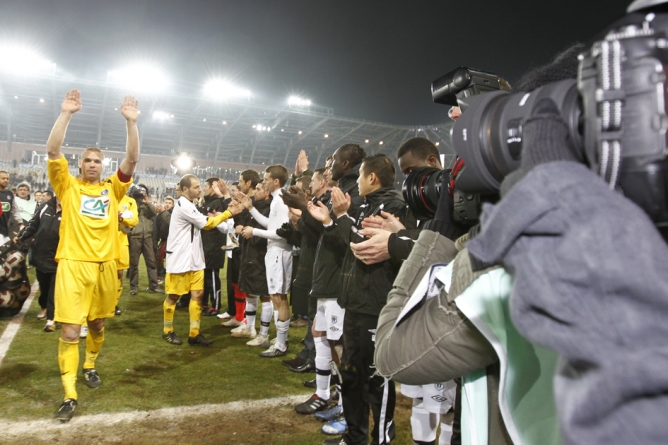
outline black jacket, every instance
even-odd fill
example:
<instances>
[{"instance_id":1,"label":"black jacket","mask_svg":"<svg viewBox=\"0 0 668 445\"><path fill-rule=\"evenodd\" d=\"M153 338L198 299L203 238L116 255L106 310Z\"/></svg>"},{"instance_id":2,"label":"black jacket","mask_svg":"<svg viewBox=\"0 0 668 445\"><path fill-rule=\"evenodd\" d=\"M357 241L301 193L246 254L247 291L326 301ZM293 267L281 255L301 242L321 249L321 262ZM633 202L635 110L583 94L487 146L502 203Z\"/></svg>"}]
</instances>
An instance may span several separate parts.
<instances>
[{"instance_id":1,"label":"black jacket","mask_svg":"<svg viewBox=\"0 0 668 445\"><path fill-rule=\"evenodd\" d=\"M348 245L344 241L336 232L326 231L322 224L314 219L308 212L303 212L304 223L320 233L320 238L318 242L313 270L313 276L310 296L314 298L340 298L340 274L344 256L349 249ZM364 200L359 196L357 181L359 174L359 164L350 170L350 172L339 179L339 187L344 193L348 193L353 200L349 211L354 212ZM329 191L321 198L331 211L332 205Z\"/></svg>"},{"instance_id":2,"label":"black jacket","mask_svg":"<svg viewBox=\"0 0 668 445\"><path fill-rule=\"evenodd\" d=\"M240 290L252 295L268 295L265 261L265 257L267 249L267 239L255 236L249 239L244 239L241 245L241 261L238 281ZM237 219L235 216L235 226L240 224L251 227L265 229L249 213L244 211L240 214L242 215L237 224ZM253 199L253 206L262 214L268 217L270 211L271 195L267 199L257 202Z\"/></svg>"},{"instance_id":3,"label":"black jacket","mask_svg":"<svg viewBox=\"0 0 668 445\"><path fill-rule=\"evenodd\" d=\"M300 288L308 294L312 290L313 274L319 240L322 230L316 230L313 226L306 224L304 214L309 212L305 211L302 215L297 224L297 231L295 231L296 236L299 240L299 244L294 244L292 239L288 239L288 242L301 248L300 249L298 268L294 275L293 286ZM319 201L325 204L330 200L328 192L319 198L312 198L314 204Z\"/></svg>"},{"instance_id":4,"label":"black jacket","mask_svg":"<svg viewBox=\"0 0 668 445\"><path fill-rule=\"evenodd\" d=\"M55 273L57 268L57 264L55 260L55 256L59 241L59 231L61 219L61 212L56 212L56 198L54 197L45 203L35 214L21 232L19 236L19 242L24 242L29 240L34 237L34 241L32 245L32 253L30 257L30 264L43 273Z\"/></svg>"},{"instance_id":5,"label":"black jacket","mask_svg":"<svg viewBox=\"0 0 668 445\"><path fill-rule=\"evenodd\" d=\"M169 232L169 225L171 218L171 214L173 209L169 209L162 212L155 217L153 223L153 232L152 237L154 245L156 248L161 244L167 241L167 239Z\"/></svg>"},{"instance_id":6,"label":"black jacket","mask_svg":"<svg viewBox=\"0 0 668 445\"><path fill-rule=\"evenodd\" d=\"M389 260L377 264L367 265L355 258L349 247L346 252L341 271L341 292L338 302L341 307L354 312L378 316L386 302L387 297L400 266L400 262ZM357 243L364 241L363 237L357 233L357 229L361 229L363 218L380 214L381 210L397 216L408 229L414 228L416 221L405 202L400 192L389 186L375 191L364 197L364 202L356 211L346 214L337 219L333 225L327 228L327 231L337 231L346 244L350 242Z\"/></svg>"},{"instance_id":7,"label":"black jacket","mask_svg":"<svg viewBox=\"0 0 668 445\"><path fill-rule=\"evenodd\" d=\"M222 233L217 229L205 230L201 232L202 243L204 252L206 269L223 269L225 262L225 252L221 249L226 243L226 234ZM224 212L223 204L217 196L213 195L204 197L204 204L200 208L200 212L206 215L211 212Z\"/></svg>"}]
</instances>

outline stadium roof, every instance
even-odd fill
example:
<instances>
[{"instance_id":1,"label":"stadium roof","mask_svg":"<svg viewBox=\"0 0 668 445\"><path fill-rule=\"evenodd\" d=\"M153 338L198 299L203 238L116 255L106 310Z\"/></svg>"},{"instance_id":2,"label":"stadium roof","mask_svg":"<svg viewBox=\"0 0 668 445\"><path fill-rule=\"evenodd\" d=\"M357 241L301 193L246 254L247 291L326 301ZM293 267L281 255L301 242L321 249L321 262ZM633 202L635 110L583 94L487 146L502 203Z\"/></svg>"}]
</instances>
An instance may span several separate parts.
<instances>
[{"instance_id":1,"label":"stadium roof","mask_svg":"<svg viewBox=\"0 0 668 445\"><path fill-rule=\"evenodd\" d=\"M372 153L383 152L392 156L403 141L415 136L422 136L439 143L440 152L449 157L454 153L450 141L451 122L423 127L386 124L336 116L332 109L314 105L307 106L260 103L252 97L231 100L217 101L205 97L198 85L181 85L167 93L137 95L142 113L139 122L142 153L166 156L187 152L197 161L213 161L215 166L224 161L253 165L278 163L292 167L300 150L305 150L313 165L322 166L327 156L343 143L357 143ZM44 145L58 113L66 90L80 88L83 106L70 123L66 139L70 147L86 147L95 145L102 149L125 151L125 123L117 108L125 92L123 88L110 83L55 76L23 76L0 74L0 140L7 141L10 134L12 141Z\"/></svg>"}]
</instances>

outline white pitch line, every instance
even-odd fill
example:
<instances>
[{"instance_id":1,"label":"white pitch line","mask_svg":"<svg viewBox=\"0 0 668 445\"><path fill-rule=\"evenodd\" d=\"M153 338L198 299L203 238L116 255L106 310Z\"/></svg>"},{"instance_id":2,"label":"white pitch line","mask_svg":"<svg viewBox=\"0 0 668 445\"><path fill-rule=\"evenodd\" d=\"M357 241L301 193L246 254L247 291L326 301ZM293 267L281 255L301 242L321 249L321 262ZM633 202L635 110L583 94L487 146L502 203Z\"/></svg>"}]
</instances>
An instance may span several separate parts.
<instances>
[{"instance_id":1,"label":"white pitch line","mask_svg":"<svg viewBox=\"0 0 668 445\"><path fill-rule=\"evenodd\" d=\"M11 320L0 338L0 365L5 357L9 347L11 344L18 330L21 325L39 287L37 280L35 280L31 288L31 292L29 296L25 301L21 311L15 316Z\"/></svg>"},{"instance_id":2,"label":"white pitch line","mask_svg":"<svg viewBox=\"0 0 668 445\"><path fill-rule=\"evenodd\" d=\"M238 401L221 404L209 404L186 407L165 408L149 411L136 411L77 416L75 410L75 415L70 422L62 424L54 419L29 421L14 421L2 420L3 429L2 438L41 435L45 433L62 432L73 433L77 430L95 428L103 426L111 426L123 422L133 422L163 420L181 420L187 417L196 417L204 414L208 415L223 414L242 411L246 412L277 407L283 405L293 405L303 401L306 396L303 394L259 400Z\"/></svg>"}]
</instances>

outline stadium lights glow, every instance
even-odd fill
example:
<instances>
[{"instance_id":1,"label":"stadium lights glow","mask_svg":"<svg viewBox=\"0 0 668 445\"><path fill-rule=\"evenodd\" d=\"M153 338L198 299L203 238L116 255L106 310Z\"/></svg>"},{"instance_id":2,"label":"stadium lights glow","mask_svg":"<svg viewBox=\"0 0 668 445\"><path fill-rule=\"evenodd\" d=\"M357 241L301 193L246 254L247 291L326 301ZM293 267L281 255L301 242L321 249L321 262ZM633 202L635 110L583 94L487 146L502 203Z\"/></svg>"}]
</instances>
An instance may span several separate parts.
<instances>
[{"instance_id":1,"label":"stadium lights glow","mask_svg":"<svg viewBox=\"0 0 668 445\"><path fill-rule=\"evenodd\" d=\"M164 73L157 67L147 64L135 64L124 68L110 71L107 74L107 81L135 91L150 92L158 92L164 89L168 86L168 80Z\"/></svg>"},{"instance_id":2,"label":"stadium lights glow","mask_svg":"<svg viewBox=\"0 0 668 445\"><path fill-rule=\"evenodd\" d=\"M324 134L324 138L328 138L330 136L328 134Z\"/></svg>"},{"instance_id":3,"label":"stadium lights glow","mask_svg":"<svg viewBox=\"0 0 668 445\"><path fill-rule=\"evenodd\" d=\"M170 115L166 112L162 111L154 111L152 117L157 120L165 120L169 119Z\"/></svg>"},{"instance_id":4,"label":"stadium lights glow","mask_svg":"<svg viewBox=\"0 0 668 445\"><path fill-rule=\"evenodd\" d=\"M302 98L298 96L290 96L288 99L288 104L291 106L309 106L311 105L311 101L307 99Z\"/></svg>"},{"instance_id":5,"label":"stadium lights glow","mask_svg":"<svg viewBox=\"0 0 668 445\"><path fill-rule=\"evenodd\" d=\"M365 143L369 143L369 139L365 139Z\"/></svg>"},{"instance_id":6,"label":"stadium lights glow","mask_svg":"<svg viewBox=\"0 0 668 445\"><path fill-rule=\"evenodd\" d=\"M440 142L436 142L435 145L436 146L438 147L440 144Z\"/></svg>"},{"instance_id":7,"label":"stadium lights glow","mask_svg":"<svg viewBox=\"0 0 668 445\"><path fill-rule=\"evenodd\" d=\"M182 173L187 172L193 167L195 163L188 153L180 153L177 158L172 161L171 165L176 169L177 173Z\"/></svg>"},{"instance_id":8,"label":"stadium lights glow","mask_svg":"<svg viewBox=\"0 0 668 445\"><path fill-rule=\"evenodd\" d=\"M383 141L381 141L380 140L379 145L383 145Z\"/></svg>"},{"instance_id":9,"label":"stadium lights glow","mask_svg":"<svg viewBox=\"0 0 668 445\"><path fill-rule=\"evenodd\" d=\"M299 132L298 130L298 134L301 135L302 133L301 129Z\"/></svg>"},{"instance_id":10,"label":"stadium lights glow","mask_svg":"<svg viewBox=\"0 0 668 445\"><path fill-rule=\"evenodd\" d=\"M44 99L42 98L40 98L39 101L40 103L44 103Z\"/></svg>"},{"instance_id":11,"label":"stadium lights glow","mask_svg":"<svg viewBox=\"0 0 668 445\"><path fill-rule=\"evenodd\" d=\"M227 125L227 121L223 121L222 123L223 125Z\"/></svg>"},{"instance_id":12,"label":"stadium lights glow","mask_svg":"<svg viewBox=\"0 0 668 445\"><path fill-rule=\"evenodd\" d=\"M209 98L215 100L221 100L231 98L246 97L250 97L251 93L249 90L238 87L222 79L214 79L207 82L204 86L204 94Z\"/></svg>"},{"instance_id":13,"label":"stadium lights glow","mask_svg":"<svg viewBox=\"0 0 668 445\"><path fill-rule=\"evenodd\" d=\"M48 60L33 50L27 47L19 45L7 45L0 47L0 71L18 75L55 75L56 64Z\"/></svg>"},{"instance_id":14,"label":"stadium lights glow","mask_svg":"<svg viewBox=\"0 0 668 445\"><path fill-rule=\"evenodd\" d=\"M18 95L17 97L15 94L14 99L18 99Z\"/></svg>"}]
</instances>

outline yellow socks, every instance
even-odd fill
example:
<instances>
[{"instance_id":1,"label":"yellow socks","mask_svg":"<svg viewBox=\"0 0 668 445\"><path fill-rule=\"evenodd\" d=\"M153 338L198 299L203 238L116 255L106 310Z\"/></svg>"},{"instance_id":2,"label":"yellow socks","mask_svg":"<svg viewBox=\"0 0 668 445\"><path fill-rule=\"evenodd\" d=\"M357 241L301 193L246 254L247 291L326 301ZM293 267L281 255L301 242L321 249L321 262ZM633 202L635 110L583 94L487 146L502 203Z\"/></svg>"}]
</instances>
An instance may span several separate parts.
<instances>
[{"instance_id":1,"label":"yellow socks","mask_svg":"<svg viewBox=\"0 0 668 445\"><path fill-rule=\"evenodd\" d=\"M201 308L201 303L191 299L189 304L190 326L189 337L196 337L200 332Z\"/></svg>"},{"instance_id":2,"label":"yellow socks","mask_svg":"<svg viewBox=\"0 0 668 445\"><path fill-rule=\"evenodd\" d=\"M88 334L86 338L86 349L85 360L83 368L86 369L95 368L95 361L98 355L102 345L104 341L104 328L98 332L96 332L89 328Z\"/></svg>"},{"instance_id":3,"label":"yellow socks","mask_svg":"<svg viewBox=\"0 0 668 445\"><path fill-rule=\"evenodd\" d=\"M163 305L164 317L164 323L163 334L167 334L173 331L173 324L174 314L176 307L176 303L172 304L166 299Z\"/></svg>"},{"instance_id":4,"label":"yellow socks","mask_svg":"<svg viewBox=\"0 0 668 445\"><path fill-rule=\"evenodd\" d=\"M77 400L76 383L79 361L79 356L78 341L72 342L65 341L59 338L58 359L61 375L61 379L65 392L65 399L71 398Z\"/></svg>"}]
</instances>

